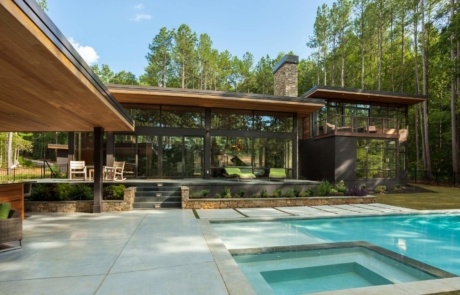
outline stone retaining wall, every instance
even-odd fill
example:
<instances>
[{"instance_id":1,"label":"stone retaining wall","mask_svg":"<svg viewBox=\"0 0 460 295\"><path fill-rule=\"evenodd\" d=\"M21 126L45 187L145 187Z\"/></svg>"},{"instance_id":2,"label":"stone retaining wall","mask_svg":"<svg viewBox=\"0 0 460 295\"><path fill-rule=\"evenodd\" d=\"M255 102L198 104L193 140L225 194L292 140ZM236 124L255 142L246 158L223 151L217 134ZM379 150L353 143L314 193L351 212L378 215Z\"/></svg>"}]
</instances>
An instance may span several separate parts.
<instances>
[{"instance_id":1,"label":"stone retaining wall","mask_svg":"<svg viewBox=\"0 0 460 295\"><path fill-rule=\"evenodd\" d=\"M83 200L81 201L57 201L53 202L41 201L25 201L25 212L48 212L71 213L78 212L91 213L93 209L93 200ZM124 190L124 200L103 200L102 208L103 212L128 211L132 210L135 195L136 187L131 187Z\"/></svg>"},{"instance_id":2,"label":"stone retaining wall","mask_svg":"<svg viewBox=\"0 0 460 295\"><path fill-rule=\"evenodd\" d=\"M182 209L217 209L240 208L278 207L301 206L335 205L346 204L367 204L376 202L375 196L366 196L362 197L344 196L320 197L290 198L244 198L214 199L189 199L190 192L188 187L181 187L182 195Z\"/></svg>"}]
</instances>

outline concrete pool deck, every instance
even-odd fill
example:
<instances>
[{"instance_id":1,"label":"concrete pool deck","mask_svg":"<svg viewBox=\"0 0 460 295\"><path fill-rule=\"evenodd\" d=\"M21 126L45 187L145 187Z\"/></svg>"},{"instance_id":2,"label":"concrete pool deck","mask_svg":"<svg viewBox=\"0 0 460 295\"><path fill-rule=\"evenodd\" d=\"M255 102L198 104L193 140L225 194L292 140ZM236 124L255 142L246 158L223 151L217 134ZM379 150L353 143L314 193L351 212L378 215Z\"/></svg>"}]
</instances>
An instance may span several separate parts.
<instances>
[{"instance_id":1,"label":"concrete pool deck","mask_svg":"<svg viewBox=\"0 0 460 295\"><path fill-rule=\"evenodd\" d=\"M0 290L6 294L189 294L254 294L254 291L243 275L220 239L211 228L209 220L214 219L239 220L260 218L264 219L303 216L317 217L324 216L342 216L413 212L419 211L379 204L305 207L199 210L163 209L114 213L90 214L79 213L69 214L41 214L27 213L24 222L24 237L22 249L8 251L0 253ZM326 294L427 294L460 290L460 278L450 278L428 281L330 292Z\"/></svg>"}]
</instances>

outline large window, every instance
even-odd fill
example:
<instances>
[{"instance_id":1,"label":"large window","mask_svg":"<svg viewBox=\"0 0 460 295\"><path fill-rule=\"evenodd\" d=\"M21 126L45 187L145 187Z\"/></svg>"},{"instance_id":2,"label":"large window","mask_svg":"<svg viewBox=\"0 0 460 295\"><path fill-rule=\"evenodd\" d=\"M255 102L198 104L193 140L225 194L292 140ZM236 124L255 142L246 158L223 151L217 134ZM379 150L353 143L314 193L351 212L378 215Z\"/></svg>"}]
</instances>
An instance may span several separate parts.
<instances>
[{"instance_id":1,"label":"large window","mask_svg":"<svg viewBox=\"0 0 460 295\"><path fill-rule=\"evenodd\" d=\"M248 131L253 130L253 116L252 111L248 111L238 110L240 111L233 110L217 109L213 109L211 117L211 128L219 130L231 130Z\"/></svg>"},{"instance_id":2,"label":"large window","mask_svg":"<svg viewBox=\"0 0 460 295\"><path fill-rule=\"evenodd\" d=\"M254 120L255 130L258 131L281 132L292 132L293 128L293 115L290 113L277 113L259 112L255 112Z\"/></svg>"},{"instance_id":3,"label":"large window","mask_svg":"<svg viewBox=\"0 0 460 295\"><path fill-rule=\"evenodd\" d=\"M187 107L165 106L135 105L126 105L125 107L127 111L134 120L136 126L159 127L186 128L204 128L204 108Z\"/></svg>"},{"instance_id":4,"label":"large window","mask_svg":"<svg viewBox=\"0 0 460 295\"><path fill-rule=\"evenodd\" d=\"M396 179L396 140L365 139L357 139L357 177L361 179L368 179L379 178Z\"/></svg>"},{"instance_id":5,"label":"large window","mask_svg":"<svg viewBox=\"0 0 460 295\"><path fill-rule=\"evenodd\" d=\"M270 168L285 168L289 171L292 170L292 140L288 139L262 138L224 137L226 136L212 136L211 163L214 172L224 167L233 166L238 167L246 172L251 172L259 176L266 176ZM217 176L222 176L219 174L213 173Z\"/></svg>"}]
</instances>

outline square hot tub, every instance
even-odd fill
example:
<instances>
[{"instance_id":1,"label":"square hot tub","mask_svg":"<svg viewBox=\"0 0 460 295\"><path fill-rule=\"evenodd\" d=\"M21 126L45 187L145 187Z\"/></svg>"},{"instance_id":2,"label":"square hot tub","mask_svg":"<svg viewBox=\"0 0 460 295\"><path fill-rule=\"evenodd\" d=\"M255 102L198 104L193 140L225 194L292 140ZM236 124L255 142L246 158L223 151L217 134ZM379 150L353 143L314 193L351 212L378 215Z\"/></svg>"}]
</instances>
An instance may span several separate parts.
<instances>
[{"instance_id":1,"label":"square hot tub","mask_svg":"<svg viewBox=\"0 0 460 295\"><path fill-rule=\"evenodd\" d=\"M427 280L445 277L453 277L454 275L420 262L365 242L355 242L351 243L342 243L265 248L259 249L242 249L230 251L242 271L259 294L304 294L337 290Z\"/></svg>"}]
</instances>

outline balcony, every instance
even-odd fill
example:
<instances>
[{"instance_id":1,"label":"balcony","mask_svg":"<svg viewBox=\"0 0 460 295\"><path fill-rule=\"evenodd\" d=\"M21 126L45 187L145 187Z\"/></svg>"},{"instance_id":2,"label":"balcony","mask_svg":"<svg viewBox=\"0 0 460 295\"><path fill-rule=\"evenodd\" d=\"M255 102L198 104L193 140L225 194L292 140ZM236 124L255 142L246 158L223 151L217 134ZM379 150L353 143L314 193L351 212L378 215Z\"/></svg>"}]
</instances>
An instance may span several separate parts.
<instances>
[{"instance_id":1,"label":"balcony","mask_svg":"<svg viewBox=\"0 0 460 295\"><path fill-rule=\"evenodd\" d=\"M318 139L323 137L334 136L370 137L379 138L399 139L401 143L407 139L407 129L399 129L398 119L394 118L368 117L337 115L335 116L322 119L314 123L313 136Z\"/></svg>"}]
</instances>

